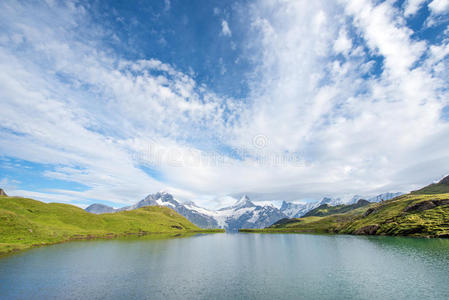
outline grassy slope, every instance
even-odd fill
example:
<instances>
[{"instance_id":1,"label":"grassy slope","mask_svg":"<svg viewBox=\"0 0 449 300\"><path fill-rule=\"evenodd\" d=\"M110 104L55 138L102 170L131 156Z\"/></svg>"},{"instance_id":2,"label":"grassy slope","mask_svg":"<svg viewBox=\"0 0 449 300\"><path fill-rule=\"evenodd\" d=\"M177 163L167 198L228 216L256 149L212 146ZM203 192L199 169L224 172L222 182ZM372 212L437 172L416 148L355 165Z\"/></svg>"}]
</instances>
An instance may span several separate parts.
<instances>
[{"instance_id":1,"label":"grassy slope","mask_svg":"<svg viewBox=\"0 0 449 300\"><path fill-rule=\"evenodd\" d=\"M302 232L325 233L365 234L388 235L402 235L424 237L449 237L449 205L441 205L430 209L422 210L412 210L406 211L407 208L418 203L427 201L449 199L449 193L445 194L421 195L410 194L405 195L386 201L380 203L376 203L356 209L346 213L333 215L322 217L308 217L296 219L296 222L291 222L286 224L258 230L240 230L244 232ZM369 208L372 212L366 216L365 214Z\"/></svg>"},{"instance_id":2,"label":"grassy slope","mask_svg":"<svg viewBox=\"0 0 449 300\"><path fill-rule=\"evenodd\" d=\"M105 214L97 215L89 213L75 206L57 203L47 203L25 198L0 196L0 254L31 247L31 246L55 243L76 239L103 237L110 237L123 236L132 234L167 233L212 232L221 230L203 230L193 224L170 208L157 206L150 206L130 211L126 211L112 214Z\"/></svg>"},{"instance_id":3,"label":"grassy slope","mask_svg":"<svg viewBox=\"0 0 449 300\"><path fill-rule=\"evenodd\" d=\"M438 194L449 193L449 175L441 180L437 183L434 183L415 191L412 191L411 194L419 195L426 194Z\"/></svg>"},{"instance_id":4,"label":"grassy slope","mask_svg":"<svg viewBox=\"0 0 449 300\"><path fill-rule=\"evenodd\" d=\"M411 194L417 194L415 195L424 194L438 194L449 193L449 185L445 184L441 184L437 183L438 184L432 184L425 187L419 190L411 192Z\"/></svg>"},{"instance_id":5,"label":"grassy slope","mask_svg":"<svg viewBox=\"0 0 449 300\"><path fill-rule=\"evenodd\" d=\"M345 213L350 211L370 204L367 200L362 200L354 204L348 205L344 204L335 206L329 206L328 204L324 204L306 213L303 217L318 216L327 216L329 215Z\"/></svg>"}]
</instances>

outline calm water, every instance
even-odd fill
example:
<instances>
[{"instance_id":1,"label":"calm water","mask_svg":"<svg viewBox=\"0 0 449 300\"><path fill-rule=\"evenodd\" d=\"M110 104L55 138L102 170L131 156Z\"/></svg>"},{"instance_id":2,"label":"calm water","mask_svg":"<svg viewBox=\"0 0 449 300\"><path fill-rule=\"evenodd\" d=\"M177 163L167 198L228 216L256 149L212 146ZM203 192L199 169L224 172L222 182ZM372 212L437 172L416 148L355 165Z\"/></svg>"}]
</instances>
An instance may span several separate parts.
<instances>
[{"instance_id":1,"label":"calm water","mask_svg":"<svg viewBox=\"0 0 449 300\"><path fill-rule=\"evenodd\" d=\"M430 240L405 238L275 234L215 234L163 240L150 240L146 239L74 242L34 249L0 259L0 299L295 299L302 298L325 299L449 299L449 240Z\"/></svg>"}]
</instances>

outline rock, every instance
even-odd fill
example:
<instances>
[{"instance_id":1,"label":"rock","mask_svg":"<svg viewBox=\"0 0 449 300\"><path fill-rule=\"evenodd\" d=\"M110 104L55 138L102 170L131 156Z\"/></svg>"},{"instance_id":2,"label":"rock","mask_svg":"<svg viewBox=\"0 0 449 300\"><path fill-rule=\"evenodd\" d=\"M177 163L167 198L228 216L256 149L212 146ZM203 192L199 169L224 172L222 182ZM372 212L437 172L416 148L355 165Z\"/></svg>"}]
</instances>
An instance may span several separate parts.
<instances>
[{"instance_id":1,"label":"rock","mask_svg":"<svg viewBox=\"0 0 449 300\"><path fill-rule=\"evenodd\" d=\"M404 209L404 212L417 212L432 209L438 206L447 205L449 205L449 199L443 199L441 200L431 200L423 201L413 204L409 206Z\"/></svg>"},{"instance_id":2,"label":"rock","mask_svg":"<svg viewBox=\"0 0 449 300\"><path fill-rule=\"evenodd\" d=\"M363 215L363 217L366 217L372 213L375 212L375 208L369 208Z\"/></svg>"},{"instance_id":3,"label":"rock","mask_svg":"<svg viewBox=\"0 0 449 300\"><path fill-rule=\"evenodd\" d=\"M0 189L0 196L8 196L4 191L3 189Z\"/></svg>"},{"instance_id":4,"label":"rock","mask_svg":"<svg viewBox=\"0 0 449 300\"><path fill-rule=\"evenodd\" d=\"M395 232L399 235L409 235L413 234L422 233L426 231L426 227L423 225L417 225L412 227L406 228L401 228Z\"/></svg>"},{"instance_id":5,"label":"rock","mask_svg":"<svg viewBox=\"0 0 449 300\"><path fill-rule=\"evenodd\" d=\"M354 234L359 235L375 235L378 230L380 227L379 225L375 224L373 225L371 225L365 226L361 228L354 231Z\"/></svg>"},{"instance_id":6,"label":"rock","mask_svg":"<svg viewBox=\"0 0 449 300\"><path fill-rule=\"evenodd\" d=\"M439 184L442 184L449 185L449 176L447 176L445 177L439 181Z\"/></svg>"}]
</instances>

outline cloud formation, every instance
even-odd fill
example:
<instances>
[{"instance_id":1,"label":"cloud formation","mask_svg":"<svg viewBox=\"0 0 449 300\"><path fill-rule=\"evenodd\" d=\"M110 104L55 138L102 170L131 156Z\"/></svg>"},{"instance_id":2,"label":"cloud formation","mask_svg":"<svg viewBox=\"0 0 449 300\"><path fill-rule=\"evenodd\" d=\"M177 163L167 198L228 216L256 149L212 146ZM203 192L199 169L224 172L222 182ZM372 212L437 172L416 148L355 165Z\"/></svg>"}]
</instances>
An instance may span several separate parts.
<instances>
[{"instance_id":1,"label":"cloud formation","mask_svg":"<svg viewBox=\"0 0 449 300\"><path fill-rule=\"evenodd\" d=\"M194 200L204 206L214 207L226 200L225 195L248 193L258 200L294 200L318 198L326 195L345 196L392 191L406 191L427 183L449 171L449 126L441 111L449 105L448 84L449 39L447 30L439 40L418 39L404 18L416 14L426 1L407 1L402 9L389 1L380 3L366 0L343 1L259 1L245 6L247 56L254 62L255 68L247 74L248 96L244 99L220 95L191 76L156 57L133 59L122 57L102 41L113 39L114 32L93 21L91 7L71 2L52 6L6 1L0 4L3 30L0 37L0 95L3 104L0 113L0 155L47 165L41 176L81 184L85 190L56 189L43 191L17 189L18 193L50 201L58 198L81 205L98 200L108 201L120 205L134 202L149 193L164 189L174 192L179 198ZM433 0L427 6L435 15L444 13L444 1ZM222 19L221 35L232 36L228 22Z\"/></svg>"},{"instance_id":2,"label":"cloud formation","mask_svg":"<svg viewBox=\"0 0 449 300\"><path fill-rule=\"evenodd\" d=\"M232 33L229 27L229 25L227 21L226 20L222 20L222 21L221 25L222 29L221 33L225 36L230 36L228 37L232 36Z\"/></svg>"}]
</instances>

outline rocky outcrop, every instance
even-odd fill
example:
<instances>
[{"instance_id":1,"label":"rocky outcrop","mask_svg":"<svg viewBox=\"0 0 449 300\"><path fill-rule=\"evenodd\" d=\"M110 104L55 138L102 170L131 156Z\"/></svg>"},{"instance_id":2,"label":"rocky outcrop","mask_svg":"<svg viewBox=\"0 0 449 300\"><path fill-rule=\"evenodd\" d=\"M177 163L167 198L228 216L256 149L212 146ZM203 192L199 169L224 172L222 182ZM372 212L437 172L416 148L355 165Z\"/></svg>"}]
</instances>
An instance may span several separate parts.
<instances>
[{"instance_id":1,"label":"rocky outcrop","mask_svg":"<svg viewBox=\"0 0 449 300\"><path fill-rule=\"evenodd\" d=\"M368 216L377 210L374 208L369 208L363 215L363 217L367 217Z\"/></svg>"},{"instance_id":2,"label":"rocky outcrop","mask_svg":"<svg viewBox=\"0 0 449 300\"><path fill-rule=\"evenodd\" d=\"M449 199L443 199L439 200L432 200L422 201L409 206L404 209L404 212L410 213L411 212L418 212L426 210L432 209L438 206L449 205Z\"/></svg>"},{"instance_id":3,"label":"rocky outcrop","mask_svg":"<svg viewBox=\"0 0 449 300\"><path fill-rule=\"evenodd\" d=\"M371 225L365 226L354 231L354 234L359 235L375 235L378 230L380 227L379 225L375 224L373 225Z\"/></svg>"},{"instance_id":4,"label":"rocky outcrop","mask_svg":"<svg viewBox=\"0 0 449 300\"><path fill-rule=\"evenodd\" d=\"M449 185L449 176L447 176L445 177L439 181L439 184Z\"/></svg>"}]
</instances>

